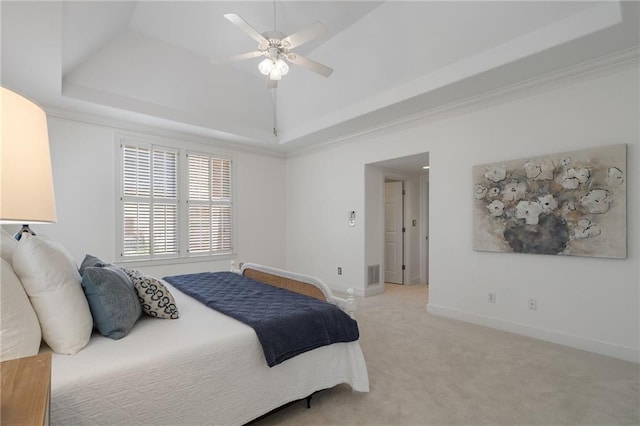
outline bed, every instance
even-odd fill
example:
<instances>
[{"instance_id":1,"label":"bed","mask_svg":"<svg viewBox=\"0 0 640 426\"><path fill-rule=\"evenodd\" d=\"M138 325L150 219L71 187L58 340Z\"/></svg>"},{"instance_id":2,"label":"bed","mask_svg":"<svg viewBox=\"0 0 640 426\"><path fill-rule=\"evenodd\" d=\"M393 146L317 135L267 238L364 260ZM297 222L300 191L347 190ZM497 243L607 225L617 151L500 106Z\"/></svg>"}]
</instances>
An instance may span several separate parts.
<instances>
[{"instance_id":1,"label":"bed","mask_svg":"<svg viewBox=\"0 0 640 426\"><path fill-rule=\"evenodd\" d=\"M180 318L176 320L162 320L143 316L125 339L113 340L94 333L86 347L74 355L53 354L52 366L50 417L51 424L69 425L129 424L244 424L290 402L308 397L315 392L345 383L357 392L368 392L369 386L366 364L358 341L331 344L305 352L272 367L267 365L263 351L253 328L207 307L165 282L180 310ZM240 271L235 272L270 285L284 288L337 305L351 316L355 316L355 304L352 294L345 299L334 297L326 285L314 278L255 264L245 264Z\"/></svg>"}]
</instances>

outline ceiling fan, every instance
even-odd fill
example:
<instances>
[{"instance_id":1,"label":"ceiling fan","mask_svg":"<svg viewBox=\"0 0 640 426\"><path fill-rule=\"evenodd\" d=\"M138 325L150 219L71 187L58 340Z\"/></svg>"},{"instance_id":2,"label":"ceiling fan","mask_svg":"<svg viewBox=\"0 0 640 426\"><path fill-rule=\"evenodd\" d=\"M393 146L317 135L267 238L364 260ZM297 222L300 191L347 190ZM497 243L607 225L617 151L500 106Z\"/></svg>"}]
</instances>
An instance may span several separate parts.
<instances>
[{"instance_id":1,"label":"ceiling fan","mask_svg":"<svg viewBox=\"0 0 640 426\"><path fill-rule=\"evenodd\" d=\"M232 13L225 14L224 17L252 38L258 42L258 50L234 56L222 61L227 62L248 59L262 56L266 58L258 66L259 72L267 77L267 88L276 88L279 80L288 73L289 67L287 63L291 63L326 77L332 75L333 69L291 51L291 50L317 38L327 32L323 23L317 22L297 32L287 36L275 30L275 3L274 6L274 30L265 32L261 34L250 25L239 15Z\"/></svg>"}]
</instances>

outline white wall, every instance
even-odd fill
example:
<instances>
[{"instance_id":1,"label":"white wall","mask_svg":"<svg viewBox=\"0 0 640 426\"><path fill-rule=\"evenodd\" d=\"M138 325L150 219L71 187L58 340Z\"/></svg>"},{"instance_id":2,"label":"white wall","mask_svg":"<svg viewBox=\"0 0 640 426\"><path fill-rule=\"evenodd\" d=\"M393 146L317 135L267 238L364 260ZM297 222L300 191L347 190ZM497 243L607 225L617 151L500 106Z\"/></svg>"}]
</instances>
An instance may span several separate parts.
<instances>
[{"instance_id":1,"label":"white wall","mask_svg":"<svg viewBox=\"0 0 640 426\"><path fill-rule=\"evenodd\" d=\"M638 166L640 162L639 121L639 71L636 64L568 81L530 95L489 105L484 108L437 119L432 118L340 142L323 149L300 154L287 160L287 208L291 218L287 225L287 267L320 277L332 286L340 288L352 286L362 295L365 291L365 264L380 263L379 235L373 235L380 213L371 210L376 203L364 198L365 184L364 164L424 152L430 153L430 312L488 325L638 362L640 357L639 271L640 267ZM628 210L628 260L618 260L578 257L476 252L472 250L472 215L471 169L473 165L619 143L628 144L627 206ZM359 211L359 223L354 229L346 226L345 213L351 209ZM497 292L497 304L486 303L488 291ZM538 310L527 310L529 297L537 298ZM366 174L366 187L368 192L377 177ZM339 276L334 272L337 265L343 265L344 275ZM364 208L376 218L362 218Z\"/></svg>"},{"instance_id":2,"label":"white wall","mask_svg":"<svg viewBox=\"0 0 640 426\"><path fill-rule=\"evenodd\" d=\"M89 124L62 118L49 117L48 122L58 219L56 224L33 226L34 230L61 242L80 263L87 252L112 262L116 257L115 234L116 189L115 164L115 133L121 131L109 126ZM232 155L235 181L234 206L236 210L236 261L262 263L278 267L285 267L285 256L285 167L283 158L218 148L218 152ZM139 267L149 273L159 276L173 274L228 269L232 259L226 257L221 261L188 263ZM203 149L203 145L185 136L185 146L195 149ZM215 140L206 145L215 150ZM180 140L173 135L172 140Z\"/></svg>"},{"instance_id":3,"label":"white wall","mask_svg":"<svg viewBox=\"0 0 640 426\"><path fill-rule=\"evenodd\" d=\"M287 267L294 271L316 276L337 288L354 287L353 282L357 281L362 287L365 272L364 251L364 168L363 164L353 165L353 159L339 155L300 157L292 161L287 161ZM356 210L356 226L348 227L348 211ZM342 275L337 274L338 266L342 267Z\"/></svg>"},{"instance_id":4,"label":"white wall","mask_svg":"<svg viewBox=\"0 0 640 426\"><path fill-rule=\"evenodd\" d=\"M385 267L384 262L385 258L384 247L384 192L382 188L384 184L384 169L376 166L368 165L365 168L365 204L364 225L362 220L358 226L364 226L365 234L367 237L367 246L364 254L365 260L365 270L364 283L363 287L358 286L357 278L353 278L341 284L342 289L352 287L359 296L377 294L383 292L384 276ZM366 281L367 277L366 268L370 265L379 265L379 283L368 286ZM334 287L336 286L329 277L327 282Z\"/></svg>"}]
</instances>

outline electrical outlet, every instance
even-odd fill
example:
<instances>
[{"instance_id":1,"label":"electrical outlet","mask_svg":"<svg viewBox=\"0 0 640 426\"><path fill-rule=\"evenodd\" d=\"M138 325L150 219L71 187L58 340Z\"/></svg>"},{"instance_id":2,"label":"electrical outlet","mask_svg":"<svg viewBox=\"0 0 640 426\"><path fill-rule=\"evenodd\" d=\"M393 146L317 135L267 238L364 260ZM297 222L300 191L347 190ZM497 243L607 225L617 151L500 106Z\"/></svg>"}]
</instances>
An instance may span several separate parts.
<instances>
[{"instance_id":1,"label":"electrical outlet","mask_svg":"<svg viewBox=\"0 0 640 426\"><path fill-rule=\"evenodd\" d=\"M537 310L537 300L534 298L530 298L528 301L528 309L531 310Z\"/></svg>"},{"instance_id":2,"label":"electrical outlet","mask_svg":"<svg viewBox=\"0 0 640 426\"><path fill-rule=\"evenodd\" d=\"M496 303L496 293L494 292L489 292L488 295L488 302L491 303Z\"/></svg>"},{"instance_id":3,"label":"electrical outlet","mask_svg":"<svg viewBox=\"0 0 640 426\"><path fill-rule=\"evenodd\" d=\"M337 270L338 275L342 275L342 267L338 267Z\"/></svg>"}]
</instances>

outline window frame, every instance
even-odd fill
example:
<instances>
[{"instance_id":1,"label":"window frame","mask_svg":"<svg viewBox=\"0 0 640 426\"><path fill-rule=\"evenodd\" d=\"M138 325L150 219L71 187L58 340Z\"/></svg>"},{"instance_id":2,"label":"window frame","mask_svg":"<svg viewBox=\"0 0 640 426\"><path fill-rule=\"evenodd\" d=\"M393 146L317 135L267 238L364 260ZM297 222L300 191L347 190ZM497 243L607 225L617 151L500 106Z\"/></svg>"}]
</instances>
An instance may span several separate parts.
<instances>
[{"instance_id":1,"label":"window frame","mask_svg":"<svg viewBox=\"0 0 640 426\"><path fill-rule=\"evenodd\" d=\"M237 216L234 199L236 195L235 185L236 179L235 160L232 154L223 149L208 149L200 144L195 144L175 139L169 139L158 136L149 136L118 133L114 137L116 170L115 174L115 256L116 262L132 267L214 261L236 258ZM140 146L153 149L153 147L176 152L178 157L177 168L177 227L178 251L176 255L160 255L124 256L124 212L123 185L124 161L122 151L122 145ZM230 229L231 250L220 253L194 254L189 253L188 228L189 230L188 215L189 175L188 162L188 153L199 154L230 161L230 184L231 198L229 204L231 208L231 225Z\"/></svg>"}]
</instances>

